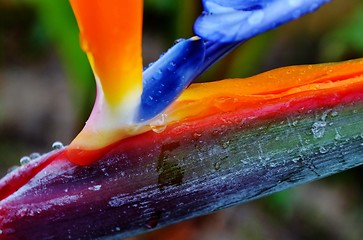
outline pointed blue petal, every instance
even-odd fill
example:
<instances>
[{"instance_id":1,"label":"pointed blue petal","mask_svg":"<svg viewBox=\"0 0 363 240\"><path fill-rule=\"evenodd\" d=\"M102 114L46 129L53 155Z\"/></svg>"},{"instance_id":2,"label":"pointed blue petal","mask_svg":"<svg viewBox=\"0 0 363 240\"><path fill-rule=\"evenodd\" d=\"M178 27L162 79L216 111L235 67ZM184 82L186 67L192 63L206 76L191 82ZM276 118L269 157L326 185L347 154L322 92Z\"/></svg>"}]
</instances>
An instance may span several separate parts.
<instances>
[{"instance_id":1,"label":"pointed blue petal","mask_svg":"<svg viewBox=\"0 0 363 240\"><path fill-rule=\"evenodd\" d=\"M204 41L197 37L194 37L189 39L179 42L170 49L159 59L144 71L143 76L143 89L140 106L136 122L143 122L151 119L167 108L200 73L200 69L203 65L205 56L205 46Z\"/></svg>"},{"instance_id":2,"label":"pointed blue petal","mask_svg":"<svg viewBox=\"0 0 363 240\"><path fill-rule=\"evenodd\" d=\"M291 21L315 10L323 4L331 0L229 0L203 0L204 13L196 20L194 27L195 33L202 38L210 41L228 43L242 41L246 40L254 36L274 28L284 23Z\"/></svg>"}]
</instances>

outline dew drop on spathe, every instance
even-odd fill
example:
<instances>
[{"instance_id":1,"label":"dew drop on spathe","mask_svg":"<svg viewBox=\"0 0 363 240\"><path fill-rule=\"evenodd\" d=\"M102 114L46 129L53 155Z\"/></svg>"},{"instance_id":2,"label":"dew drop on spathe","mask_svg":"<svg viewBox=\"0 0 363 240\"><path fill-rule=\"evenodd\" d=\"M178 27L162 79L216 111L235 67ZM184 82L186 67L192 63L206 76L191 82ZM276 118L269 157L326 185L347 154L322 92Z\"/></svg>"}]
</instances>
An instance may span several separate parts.
<instances>
[{"instance_id":1,"label":"dew drop on spathe","mask_svg":"<svg viewBox=\"0 0 363 240\"><path fill-rule=\"evenodd\" d=\"M214 162L214 168L217 172L220 168L221 166L221 163L220 162L216 162L215 164Z\"/></svg>"},{"instance_id":2,"label":"dew drop on spathe","mask_svg":"<svg viewBox=\"0 0 363 240\"><path fill-rule=\"evenodd\" d=\"M32 153L29 155L29 156L31 160L33 160L38 158L42 155L40 153L36 152Z\"/></svg>"},{"instance_id":3,"label":"dew drop on spathe","mask_svg":"<svg viewBox=\"0 0 363 240\"><path fill-rule=\"evenodd\" d=\"M202 135L202 133L196 132L195 133L194 131L193 136L195 139L199 139Z\"/></svg>"},{"instance_id":4,"label":"dew drop on spathe","mask_svg":"<svg viewBox=\"0 0 363 240\"><path fill-rule=\"evenodd\" d=\"M340 114L335 110L334 109L331 113L332 118L333 117L336 117Z\"/></svg>"},{"instance_id":5,"label":"dew drop on spathe","mask_svg":"<svg viewBox=\"0 0 363 240\"><path fill-rule=\"evenodd\" d=\"M162 79L163 75L163 73L161 69L160 69L154 73L153 78L153 79L158 80Z\"/></svg>"},{"instance_id":6,"label":"dew drop on spathe","mask_svg":"<svg viewBox=\"0 0 363 240\"><path fill-rule=\"evenodd\" d=\"M95 191L99 191L101 189L102 185L94 185L96 186L88 187L88 190Z\"/></svg>"},{"instance_id":7,"label":"dew drop on spathe","mask_svg":"<svg viewBox=\"0 0 363 240\"><path fill-rule=\"evenodd\" d=\"M337 142L338 141L342 140L342 137L338 131L337 130L334 138Z\"/></svg>"},{"instance_id":8,"label":"dew drop on spathe","mask_svg":"<svg viewBox=\"0 0 363 240\"><path fill-rule=\"evenodd\" d=\"M176 63L172 61L172 62L169 63L167 69L171 72L173 72L176 68Z\"/></svg>"},{"instance_id":9,"label":"dew drop on spathe","mask_svg":"<svg viewBox=\"0 0 363 240\"><path fill-rule=\"evenodd\" d=\"M316 121L312 126L311 130L315 138L322 138L324 136L325 132L325 128L327 124L325 121Z\"/></svg>"},{"instance_id":10,"label":"dew drop on spathe","mask_svg":"<svg viewBox=\"0 0 363 240\"><path fill-rule=\"evenodd\" d=\"M52 144L52 149L57 150L58 149L62 149L64 146L62 142L58 141L57 141Z\"/></svg>"},{"instance_id":11,"label":"dew drop on spathe","mask_svg":"<svg viewBox=\"0 0 363 240\"><path fill-rule=\"evenodd\" d=\"M162 213L157 212L153 213L148 221L146 222L145 227L149 229L151 229L155 228L158 224L160 216L160 214Z\"/></svg>"},{"instance_id":12,"label":"dew drop on spathe","mask_svg":"<svg viewBox=\"0 0 363 240\"><path fill-rule=\"evenodd\" d=\"M157 222L151 221L150 221L146 223L145 226L146 228L151 229L155 228L157 224Z\"/></svg>"},{"instance_id":13,"label":"dew drop on spathe","mask_svg":"<svg viewBox=\"0 0 363 240\"><path fill-rule=\"evenodd\" d=\"M167 125L167 115L165 114L161 114L156 117L150 122L150 128L156 133L160 133L164 131L166 129Z\"/></svg>"},{"instance_id":14,"label":"dew drop on spathe","mask_svg":"<svg viewBox=\"0 0 363 240\"><path fill-rule=\"evenodd\" d=\"M326 154L325 153L329 152L329 148L322 146L319 148L319 152L322 154Z\"/></svg>"},{"instance_id":15,"label":"dew drop on spathe","mask_svg":"<svg viewBox=\"0 0 363 240\"><path fill-rule=\"evenodd\" d=\"M151 67L154 63L155 62L152 62L148 64L147 68Z\"/></svg>"},{"instance_id":16,"label":"dew drop on spathe","mask_svg":"<svg viewBox=\"0 0 363 240\"><path fill-rule=\"evenodd\" d=\"M20 165L22 165L22 166L27 164L30 163L31 159L29 156L23 156L20 160Z\"/></svg>"},{"instance_id":17,"label":"dew drop on spathe","mask_svg":"<svg viewBox=\"0 0 363 240\"><path fill-rule=\"evenodd\" d=\"M176 39L173 44L174 45L175 45L181 42L182 42L186 40L183 38L178 38L180 39Z\"/></svg>"}]
</instances>

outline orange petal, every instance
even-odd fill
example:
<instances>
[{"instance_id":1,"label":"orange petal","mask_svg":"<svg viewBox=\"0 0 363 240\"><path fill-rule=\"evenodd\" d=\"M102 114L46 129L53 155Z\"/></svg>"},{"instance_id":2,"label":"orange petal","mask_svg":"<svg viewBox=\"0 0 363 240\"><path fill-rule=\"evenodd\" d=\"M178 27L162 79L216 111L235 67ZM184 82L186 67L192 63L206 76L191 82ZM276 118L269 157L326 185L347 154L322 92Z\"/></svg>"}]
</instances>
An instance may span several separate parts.
<instances>
[{"instance_id":1,"label":"orange petal","mask_svg":"<svg viewBox=\"0 0 363 240\"><path fill-rule=\"evenodd\" d=\"M108 102L113 105L117 104L135 90L141 92L142 86L142 59L141 55L142 35L142 20L143 0L120 0L116 1L106 0L70 0L74 12L81 32L81 44L89 59L95 73L99 78L104 95Z\"/></svg>"},{"instance_id":2,"label":"orange petal","mask_svg":"<svg viewBox=\"0 0 363 240\"><path fill-rule=\"evenodd\" d=\"M168 110L167 113L169 121L178 121L186 118L191 119L197 119L221 112L228 112L243 108L250 109L276 102L288 104L290 100L299 98L319 96L319 94L336 92L359 88L363 89L363 59L359 59L338 63L333 63L310 65L290 66L269 71L249 78L241 79L230 79L214 82L206 83L192 84Z\"/></svg>"},{"instance_id":3,"label":"orange petal","mask_svg":"<svg viewBox=\"0 0 363 240\"><path fill-rule=\"evenodd\" d=\"M141 55L142 37L143 0L70 0L74 12L80 29L81 44L88 57L96 77L97 87L97 98L92 112L84 128L72 142L67 153L72 161L79 164L89 158L93 161L102 155L102 151L97 151L120 139L132 135L133 129L132 121L139 104L142 88L142 59Z\"/></svg>"}]
</instances>

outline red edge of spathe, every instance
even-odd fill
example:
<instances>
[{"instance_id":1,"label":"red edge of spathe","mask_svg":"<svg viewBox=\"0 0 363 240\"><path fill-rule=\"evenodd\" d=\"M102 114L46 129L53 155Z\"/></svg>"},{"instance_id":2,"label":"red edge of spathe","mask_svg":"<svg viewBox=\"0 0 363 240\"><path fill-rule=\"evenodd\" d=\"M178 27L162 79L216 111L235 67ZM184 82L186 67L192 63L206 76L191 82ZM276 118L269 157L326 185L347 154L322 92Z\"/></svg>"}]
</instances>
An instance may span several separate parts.
<instances>
[{"instance_id":1,"label":"red edge of spathe","mask_svg":"<svg viewBox=\"0 0 363 240\"><path fill-rule=\"evenodd\" d=\"M54 160L60 156L64 155L64 149L60 149L62 150L53 151L42 156L32 161L28 164L19 167L13 171L9 173L0 179L0 202L6 198L15 192L24 185L38 173L48 165Z\"/></svg>"}]
</instances>

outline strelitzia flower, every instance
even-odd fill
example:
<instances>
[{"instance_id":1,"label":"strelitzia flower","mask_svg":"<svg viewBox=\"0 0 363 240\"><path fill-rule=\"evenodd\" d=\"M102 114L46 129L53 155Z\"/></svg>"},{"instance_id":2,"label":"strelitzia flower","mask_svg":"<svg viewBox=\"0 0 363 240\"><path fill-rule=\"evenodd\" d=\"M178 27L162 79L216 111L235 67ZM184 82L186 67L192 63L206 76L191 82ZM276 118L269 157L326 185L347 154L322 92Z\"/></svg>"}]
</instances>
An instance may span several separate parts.
<instances>
[{"instance_id":1,"label":"strelitzia flower","mask_svg":"<svg viewBox=\"0 0 363 240\"><path fill-rule=\"evenodd\" d=\"M97 97L94 108L85 127L70 145L68 149L68 157L77 164L88 164L98 159L108 148L112 144L122 139L148 131L153 123L152 118L164 125L170 122L164 116L158 117L170 104L174 102L188 85L217 60L231 50L242 41L314 10L328 0L317 0L306 1L294 0L286 2L281 0L267 1L203 1L205 12L196 22L195 29L197 34L203 38L195 37L179 42L142 74L141 46L142 18L142 1L130 4L125 9L124 4L113 4L111 8L105 3L92 3L77 0L71 2L80 27L82 45L88 56L95 74L97 86Z\"/></svg>"},{"instance_id":2,"label":"strelitzia flower","mask_svg":"<svg viewBox=\"0 0 363 240\"><path fill-rule=\"evenodd\" d=\"M177 43L158 60L142 72L141 50L142 0L107 1L85 0L70 0L80 28L82 45L91 63L97 83L97 97L93 111L84 128L69 146L48 153L10 173L0 180L0 239L82 239L130 236L186 219L208 213L335 173L361 164L363 151L361 133L363 129L363 59L339 63L296 66L273 70L250 78L225 80L209 83L189 84L211 65L248 38L315 10L326 1L235 1L207 0L203 1L205 11L196 22L195 31L198 36Z\"/></svg>"}]
</instances>

